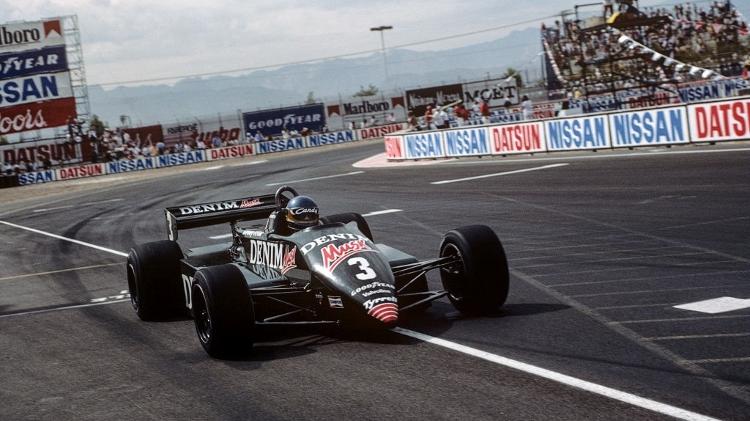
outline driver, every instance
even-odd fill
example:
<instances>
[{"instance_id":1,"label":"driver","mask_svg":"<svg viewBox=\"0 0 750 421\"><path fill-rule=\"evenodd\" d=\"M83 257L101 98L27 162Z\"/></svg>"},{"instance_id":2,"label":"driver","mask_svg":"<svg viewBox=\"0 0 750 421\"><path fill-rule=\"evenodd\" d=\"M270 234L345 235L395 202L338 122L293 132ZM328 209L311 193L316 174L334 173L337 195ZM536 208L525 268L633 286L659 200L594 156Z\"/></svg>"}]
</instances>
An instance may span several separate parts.
<instances>
[{"instance_id":1,"label":"driver","mask_svg":"<svg viewBox=\"0 0 750 421\"><path fill-rule=\"evenodd\" d=\"M284 210L285 217L288 226L292 232L295 232L319 224L319 210L318 206L309 196L296 196L289 200Z\"/></svg>"}]
</instances>

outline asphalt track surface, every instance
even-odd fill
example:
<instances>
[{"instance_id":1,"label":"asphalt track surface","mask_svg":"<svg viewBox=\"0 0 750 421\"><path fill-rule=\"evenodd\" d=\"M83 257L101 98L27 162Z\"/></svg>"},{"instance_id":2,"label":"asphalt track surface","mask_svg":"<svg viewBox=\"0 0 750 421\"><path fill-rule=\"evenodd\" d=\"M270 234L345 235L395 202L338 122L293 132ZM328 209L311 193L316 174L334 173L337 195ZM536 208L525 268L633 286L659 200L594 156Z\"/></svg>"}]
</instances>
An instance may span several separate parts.
<instances>
[{"instance_id":1,"label":"asphalt track surface","mask_svg":"<svg viewBox=\"0 0 750 421\"><path fill-rule=\"evenodd\" d=\"M137 243L166 238L162 207L270 192L284 182L315 198L324 213L402 210L368 217L375 239L424 258L435 257L442 233L458 226L480 223L491 226L503 241L511 267L511 294L505 307L494 316L463 319L447 301L437 301L427 313L402 320L401 327L700 414L723 419L750 419L750 309L712 315L677 309L673 305L725 296L750 299L750 144L493 159L469 159L423 166L353 169L353 163L383 151L380 144L370 143L268 157L256 165L238 165L258 158L195 167L185 171L98 182L49 196L14 200L35 190L9 189L0 191L0 220L122 252ZM246 359L233 361L212 360L201 349L190 320L155 323L140 323L127 301L124 259L117 254L0 223L0 419L384 419L666 419L670 416L392 332L362 338L309 330L269 332ZM208 238L227 233L226 226L184 232L186 246L219 241ZM506 173L441 185L433 182Z\"/></svg>"}]
</instances>

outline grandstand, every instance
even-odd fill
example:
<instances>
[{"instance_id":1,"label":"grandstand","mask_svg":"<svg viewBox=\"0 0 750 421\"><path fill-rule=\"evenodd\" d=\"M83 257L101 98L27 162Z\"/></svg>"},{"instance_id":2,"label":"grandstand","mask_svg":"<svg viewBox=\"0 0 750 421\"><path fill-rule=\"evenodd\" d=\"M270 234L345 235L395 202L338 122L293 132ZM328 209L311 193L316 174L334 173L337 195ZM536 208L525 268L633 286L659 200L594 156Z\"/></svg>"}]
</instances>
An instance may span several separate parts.
<instances>
[{"instance_id":1,"label":"grandstand","mask_svg":"<svg viewBox=\"0 0 750 421\"><path fill-rule=\"evenodd\" d=\"M675 97L678 84L692 81L736 76L740 75L750 47L750 36L746 22L729 1L720 1L679 4L670 8L639 8L637 1L621 0L610 6L606 2L580 5L571 10L562 12L560 18L551 25L542 25L542 43L544 51L547 84L551 98L572 97L577 99L606 94L617 95L626 91L647 90L655 96ZM619 107L616 100L612 107Z\"/></svg>"}]
</instances>

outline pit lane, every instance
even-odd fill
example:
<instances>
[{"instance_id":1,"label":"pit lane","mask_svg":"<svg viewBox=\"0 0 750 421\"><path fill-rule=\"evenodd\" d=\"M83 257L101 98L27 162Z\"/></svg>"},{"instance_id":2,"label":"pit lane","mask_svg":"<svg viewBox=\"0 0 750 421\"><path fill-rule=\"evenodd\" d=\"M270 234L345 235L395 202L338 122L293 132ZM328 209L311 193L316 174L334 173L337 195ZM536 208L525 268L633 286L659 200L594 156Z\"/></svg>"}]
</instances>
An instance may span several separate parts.
<instances>
[{"instance_id":1,"label":"pit lane","mask_svg":"<svg viewBox=\"0 0 750 421\"><path fill-rule=\"evenodd\" d=\"M415 167L352 168L351 164L381 151L382 145L365 145L273 158L263 164L171 173L155 178L124 180L102 189L100 184L48 198L27 200L1 208L2 220L115 250L164 237L163 207L271 191L269 184L302 179L293 186L316 199L324 212L403 210L368 218L376 239L426 259L435 255L441 234L456 226L477 223L490 224L504 242L512 270L511 295L504 310L493 317L461 318L447 302L437 302L427 314L406 320L403 327L711 416L738 420L750 412L747 385L750 381L748 310L712 316L675 309L673 305L722 296L745 298L750 294L750 268L747 152L671 154L639 153L622 160L599 155L592 159L561 156L562 167L434 186L433 181L476 177L546 165L533 160L467 160ZM297 332L291 337L269 338L247 360L224 362L206 358L188 321L146 324L138 321L126 302L96 303L100 298L115 297L126 287L119 257L107 252L3 225L0 229L0 339L6 381L0 392L6 404L0 411L0 418L120 419L127 416L137 418L300 418L357 417L587 419L659 418L655 413L394 334L356 340ZM184 234L187 245L201 244L227 232L223 226ZM56 311L47 310L87 304L96 305ZM349 177L328 177L362 171Z\"/></svg>"}]
</instances>

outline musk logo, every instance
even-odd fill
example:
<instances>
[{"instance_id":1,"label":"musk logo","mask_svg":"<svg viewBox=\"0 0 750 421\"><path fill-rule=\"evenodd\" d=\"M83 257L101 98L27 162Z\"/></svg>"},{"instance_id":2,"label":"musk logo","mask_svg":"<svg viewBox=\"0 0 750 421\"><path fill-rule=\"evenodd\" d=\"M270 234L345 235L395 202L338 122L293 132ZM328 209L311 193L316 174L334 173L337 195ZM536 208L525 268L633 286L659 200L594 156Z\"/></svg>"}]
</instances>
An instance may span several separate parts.
<instances>
[{"instance_id":1,"label":"musk logo","mask_svg":"<svg viewBox=\"0 0 750 421\"><path fill-rule=\"evenodd\" d=\"M344 259L361 252L370 251L374 251L366 244L365 240L360 239L347 242L339 246L334 244L330 244L322 248L321 253L322 253L323 265L326 269L332 272Z\"/></svg>"},{"instance_id":2,"label":"musk logo","mask_svg":"<svg viewBox=\"0 0 750 421\"><path fill-rule=\"evenodd\" d=\"M296 254L297 248L293 247L290 251L285 254L284 255L280 269L281 274L285 274L292 269L296 267Z\"/></svg>"},{"instance_id":3,"label":"musk logo","mask_svg":"<svg viewBox=\"0 0 750 421\"><path fill-rule=\"evenodd\" d=\"M248 208L257 206L261 204L260 200L256 198L257 199L246 199L241 201L240 208Z\"/></svg>"}]
</instances>

